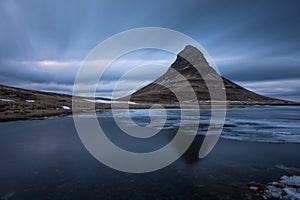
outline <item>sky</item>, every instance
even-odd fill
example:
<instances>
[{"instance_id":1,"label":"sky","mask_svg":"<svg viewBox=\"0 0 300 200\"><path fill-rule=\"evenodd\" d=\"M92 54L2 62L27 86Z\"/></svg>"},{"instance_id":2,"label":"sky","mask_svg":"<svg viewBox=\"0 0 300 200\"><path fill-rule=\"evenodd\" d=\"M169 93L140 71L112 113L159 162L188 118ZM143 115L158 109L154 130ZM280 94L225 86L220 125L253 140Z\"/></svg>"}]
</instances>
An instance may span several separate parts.
<instances>
[{"instance_id":1,"label":"sky","mask_svg":"<svg viewBox=\"0 0 300 200\"><path fill-rule=\"evenodd\" d=\"M130 1L121 1L107 0L103 1L79 0L75 1L67 0L26 0L0 0L0 84L32 89L67 93L71 93L76 74L82 62L93 48L106 39L115 34L129 29L143 27L160 27L169 28L183 33L193 38L203 46L217 66L223 76L257 93L279 98L300 101L300 42L299 38L300 32L300 0L273 0L255 1L231 0L225 1L203 0L194 0L178 1L174 0ZM147 84L166 71L167 67L175 60L176 56L165 52L144 50L140 52L134 52L115 62L100 83L96 95L105 96L110 96L115 84L125 70L129 70L139 65L153 63L165 65L158 69L136 71L136 76L124 81L118 95L122 96L136 90L135 86Z\"/></svg>"}]
</instances>

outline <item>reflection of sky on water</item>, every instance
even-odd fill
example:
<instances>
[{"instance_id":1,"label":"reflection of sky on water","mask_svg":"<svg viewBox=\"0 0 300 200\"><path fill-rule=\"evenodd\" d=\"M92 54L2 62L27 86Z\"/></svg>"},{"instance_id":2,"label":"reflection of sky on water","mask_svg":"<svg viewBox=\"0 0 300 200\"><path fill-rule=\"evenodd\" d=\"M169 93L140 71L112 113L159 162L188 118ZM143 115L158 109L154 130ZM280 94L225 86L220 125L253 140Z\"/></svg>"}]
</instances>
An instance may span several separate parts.
<instances>
[{"instance_id":1,"label":"reflection of sky on water","mask_svg":"<svg viewBox=\"0 0 300 200\"><path fill-rule=\"evenodd\" d=\"M300 127L299 123L300 119L300 107L285 106L281 107L277 106L276 107L267 106L263 107L237 108L231 108L227 110L226 122L221 137L228 139L248 141L267 142L285 142L300 143ZM182 116L180 121L180 109L167 109L168 117L164 129L176 129L180 124L186 126L196 126L196 116L198 111L190 110L189 115ZM146 126L149 122L149 110L145 109L134 109L130 111L132 119L140 126ZM210 122L210 111L207 109L200 109L201 119L198 134L206 134L207 126ZM113 116L109 111L97 114L99 118L104 118ZM154 121L154 127L159 127L165 123L159 120ZM154 119L162 113L159 109L152 112ZM118 110L117 115L122 116L124 112L123 110ZM122 123L126 124L126 118Z\"/></svg>"}]
</instances>

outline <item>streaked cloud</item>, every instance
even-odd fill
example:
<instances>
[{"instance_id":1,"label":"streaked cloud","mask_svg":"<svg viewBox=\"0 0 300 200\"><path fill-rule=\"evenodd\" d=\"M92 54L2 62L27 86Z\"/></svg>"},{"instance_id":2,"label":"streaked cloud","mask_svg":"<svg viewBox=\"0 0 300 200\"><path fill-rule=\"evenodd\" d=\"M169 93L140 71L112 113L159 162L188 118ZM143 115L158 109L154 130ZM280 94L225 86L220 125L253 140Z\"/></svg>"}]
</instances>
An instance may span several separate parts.
<instances>
[{"instance_id":1,"label":"streaked cloud","mask_svg":"<svg viewBox=\"0 0 300 200\"><path fill-rule=\"evenodd\" d=\"M42 60L40 61L23 61L18 64L23 65L30 66L43 67L53 69L61 69L66 68L75 67L79 66L81 62L79 61L64 61L46 60Z\"/></svg>"},{"instance_id":2,"label":"streaked cloud","mask_svg":"<svg viewBox=\"0 0 300 200\"><path fill-rule=\"evenodd\" d=\"M255 91L260 94L272 97L279 98L283 98L289 95L289 99L292 100L296 101L300 101L300 97L299 93L300 89L300 78L297 79L279 80L259 81L245 82L239 82L239 84L250 90Z\"/></svg>"},{"instance_id":3,"label":"streaked cloud","mask_svg":"<svg viewBox=\"0 0 300 200\"><path fill-rule=\"evenodd\" d=\"M300 52L299 48L300 44L299 8L300 2L296 0L282 1L274 0L248 2L236 0L228 1L199 1L195 0L179 1L168 0L164 1L155 0L147 2L135 0L113 2L106 0L101 1L91 0L74 2L70 0L63 1L53 0L38 1L32 0L25 1L7 0L1 0L0 8L0 83L15 86L69 93L81 63L93 48L108 37L119 32L138 27L155 26L170 28L185 33L198 41L208 52L224 76L234 81L252 83L249 87L257 92L282 98L293 99L300 94L300 88L293 87L293 91L289 91L289 84L278 84L283 80L297 80L300 76ZM97 94L108 94L114 84L123 74L137 66L154 62L167 66L174 61L175 56L157 52L145 51L139 54L133 54L117 61L112 67L107 70L100 85L105 83L107 87ZM148 82L163 73L167 67L163 67L159 70L147 70L142 73L132 75L125 85L132 86L135 80ZM279 91L273 94L269 93L270 82L274 82L272 86L277 87ZM95 66L103 67L100 60ZM266 83L265 88L260 85Z\"/></svg>"}]
</instances>

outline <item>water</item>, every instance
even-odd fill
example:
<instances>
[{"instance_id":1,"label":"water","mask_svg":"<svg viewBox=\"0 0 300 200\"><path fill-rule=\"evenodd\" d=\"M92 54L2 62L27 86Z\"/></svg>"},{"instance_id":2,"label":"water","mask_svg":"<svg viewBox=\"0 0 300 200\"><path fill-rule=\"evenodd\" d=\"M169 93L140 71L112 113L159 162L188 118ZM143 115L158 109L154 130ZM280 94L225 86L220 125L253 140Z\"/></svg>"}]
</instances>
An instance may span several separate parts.
<instances>
[{"instance_id":1,"label":"water","mask_svg":"<svg viewBox=\"0 0 300 200\"><path fill-rule=\"evenodd\" d=\"M226 122L227 125L234 125L231 127L225 127L222 133L222 137L227 139L231 139L245 141L269 142L276 143L300 143L300 106L264 106L262 107L243 108L238 108L228 109L228 112Z\"/></svg>"},{"instance_id":2,"label":"water","mask_svg":"<svg viewBox=\"0 0 300 200\"><path fill-rule=\"evenodd\" d=\"M225 127L221 137L230 139L220 139L214 149L204 160L197 157L202 136L205 132L206 126L209 121L210 110L201 110L201 125L199 131L199 135L189 150L172 164L158 171L144 174L133 174L116 171L104 165L90 155L81 142L75 129L72 117L56 117L44 120L15 121L0 123L0 199L26 199L75 199L101 199L105 200L122 199L141 200L164 199L247 199L251 193L247 188L249 182L255 182L266 183L279 180L284 175L300 175L300 145L295 143L299 142L299 138L294 140L287 136L293 135L299 136L299 107L257 107L252 108L239 108L229 109ZM109 111L98 114L99 120L108 136L113 142L122 148L138 152L146 152L160 148L169 142L179 126L181 110L175 109L167 110L168 116L166 124L159 120L163 111L159 110L152 112L155 121L153 127L165 126L161 133L150 138L145 139L130 137L122 133L115 124ZM147 110L132 110L131 115L136 123L145 127L150 121ZM193 125L196 118L197 111L190 110L187 115L181 117L185 121L184 125ZM118 111L118 115L123 117L125 111ZM255 134L255 142L245 142L236 140L252 141ZM90 117L89 113L80 117ZM284 140L283 144L277 143Z\"/></svg>"},{"instance_id":3,"label":"water","mask_svg":"<svg viewBox=\"0 0 300 200\"><path fill-rule=\"evenodd\" d=\"M256 142L281 143L300 143L300 106L256 106L258 107L238 108L231 108L227 109L227 116L221 136L222 138L234 140ZM154 119L153 126L158 128L164 125L164 129L177 129L181 124L193 126L198 124L196 115L199 115L199 111L192 110L188 110L187 115L181 115L180 109L168 109L167 112L168 117L166 121L159 120L161 115L166 111L158 109L151 113L151 114ZM150 123L149 110L145 109L134 109L130 111L132 119L140 126L146 126ZM210 109L200 109L200 124L198 134L202 135L206 134L208 125L210 122ZM129 123L126 118L122 119L125 114L125 110L118 110L116 114L122 121L125 125ZM113 114L109 111L97 114L99 118L111 118ZM85 115L87 118L89 115Z\"/></svg>"}]
</instances>

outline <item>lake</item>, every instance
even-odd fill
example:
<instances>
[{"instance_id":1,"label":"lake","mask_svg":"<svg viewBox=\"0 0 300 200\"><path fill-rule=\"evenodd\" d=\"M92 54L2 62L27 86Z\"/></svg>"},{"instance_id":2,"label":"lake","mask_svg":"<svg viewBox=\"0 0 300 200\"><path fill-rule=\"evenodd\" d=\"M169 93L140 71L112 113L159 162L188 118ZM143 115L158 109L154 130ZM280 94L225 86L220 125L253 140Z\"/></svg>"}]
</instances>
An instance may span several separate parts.
<instances>
[{"instance_id":1,"label":"lake","mask_svg":"<svg viewBox=\"0 0 300 200\"><path fill-rule=\"evenodd\" d=\"M91 155L83 145L76 131L72 117L56 117L43 120L19 121L6 122L0 123L0 157L1 161L0 170L0 199L126 199L237 199L258 198L249 188L249 182L264 183L280 180L283 175L300 175L300 122L300 107L292 106L261 106L247 108L228 108L225 126L220 139L211 153L205 159L198 159L197 155L203 139L210 114L209 110L201 110L201 118L199 130L195 140L187 152L171 165L155 172L140 174L127 173L114 170L102 164ZM161 148L173 138L179 125L180 118L184 118L178 109L169 109L168 118L162 131L156 137L144 139L131 137L123 133L115 124L110 111L106 111L97 114L99 121L109 138L120 147L130 151L139 152L146 152ZM149 121L148 110L131 110L131 116L138 125L145 126ZM162 113L158 110L152 114L159 116ZM89 114L83 114L82 118L90 118ZM189 118L189 122L193 123L192 114ZM121 109L117 114L122 116Z\"/></svg>"}]
</instances>

